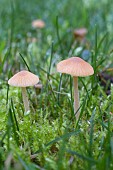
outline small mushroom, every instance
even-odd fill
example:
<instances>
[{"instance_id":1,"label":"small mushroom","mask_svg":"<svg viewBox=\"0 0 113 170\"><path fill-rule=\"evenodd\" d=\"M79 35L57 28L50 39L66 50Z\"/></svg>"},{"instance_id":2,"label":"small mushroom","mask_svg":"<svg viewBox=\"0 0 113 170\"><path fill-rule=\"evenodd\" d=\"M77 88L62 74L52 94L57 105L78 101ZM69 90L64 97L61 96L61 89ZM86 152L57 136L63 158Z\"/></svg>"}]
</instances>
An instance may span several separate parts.
<instances>
[{"instance_id":1,"label":"small mushroom","mask_svg":"<svg viewBox=\"0 0 113 170\"><path fill-rule=\"evenodd\" d=\"M30 110L29 107L29 103L27 94L26 87L31 86L32 86L36 85L39 81L39 80L38 76L37 76L30 72L25 70L24 70L22 71L21 71L16 74L8 80L8 84L12 86L19 87L21 87L22 91L22 95L25 109L25 113L26 112Z\"/></svg>"},{"instance_id":2,"label":"small mushroom","mask_svg":"<svg viewBox=\"0 0 113 170\"><path fill-rule=\"evenodd\" d=\"M75 29L74 32L75 38L79 37L84 38L87 33L88 32L86 28L78 28L80 29Z\"/></svg>"},{"instance_id":3,"label":"small mushroom","mask_svg":"<svg viewBox=\"0 0 113 170\"><path fill-rule=\"evenodd\" d=\"M78 57L73 57L69 58L58 63L57 66L57 71L61 73L64 73L69 74L73 76L74 88L74 112L76 115L75 114L77 121L78 119L80 114L79 109L80 105L79 107L79 99L78 84L78 77L83 77L91 75L95 74L94 73L93 67L88 63L82 59Z\"/></svg>"},{"instance_id":4,"label":"small mushroom","mask_svg":"<svg viewBox=\"0 0 113 170\"><path fill-rule=\"evenodd\" d=\"M33 28L37 28L41 29L45 27L45 22L40 19L36 19L38 20L35 20L32 22L32 26Z\"/></svg>"},{"instance_id":5,"label":"small mushroom","mask_svg":"<svg viewBox=\"0 0 113 170\"><path fill-rule=\"evenodd\" d=\"M80 29L75 29L74 32L74 37L79 41L77 42L82 42L80 43L85 42L85 37L87 33L88 32L86 28L78 28Z\"/></svg>"}]
</instances>

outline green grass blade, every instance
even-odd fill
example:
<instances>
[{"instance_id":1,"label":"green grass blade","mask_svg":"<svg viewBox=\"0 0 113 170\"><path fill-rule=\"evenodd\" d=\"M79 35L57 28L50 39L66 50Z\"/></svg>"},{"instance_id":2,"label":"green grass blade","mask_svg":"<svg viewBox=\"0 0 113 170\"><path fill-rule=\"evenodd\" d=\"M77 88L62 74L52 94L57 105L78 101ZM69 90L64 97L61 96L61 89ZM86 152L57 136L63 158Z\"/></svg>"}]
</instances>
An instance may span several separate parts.
<instances>
[{"instance_id":1,"label":"green grass blade","mask_svg":"<svg viewBox=\"0 0 113 170\"><path fill-rule=\"evenodd\" d=\"M29 72L30 71L31 72L29 67L27 63L21 53L19 53L21 58L22 58L23 61Z\"/></svg>"},{"instance_id":2,"label":"green grass blade","mask_svg":"<svg viewBox=\"0 0 113 170\"><path fill-rule=\"evenodd\" d=\"M101 48L102 44L108 35L108 32L105 33L105 34L101 39L98 45L97 50L98 52L100 48Z\"/></svg>"},{"instance_id":3,"label":"green grass blade","mask_svg":"<svg viewBox=\"0 0 113 170\"><path fill-rule=\"evenodd\" d=\"M77 153L79 152L73 151L68 149L68 150L65 151L73 155L75 155L81 159L95 164L99 162L87 156L85 156L81 154Z\"/></svg>"},{"instance_id":4,"label":"green grass blade","mask_svg":"<svg viewBox=\"0 0 113 170\"><path fill-rule=\"evenodd\" d=\"M57 101L57 102L60 107L60 100L59 102L60 98L60 94L62 83L62 78L63 74L61 72L60 77L60 79L58 88Z\"/></svg>"},{"instance_id":5,"label":"green grass blade","mask_svg":"<svg viewBox=\"0 0 113 170\"><path fill-rule=\"evenodd\" d=\"M73 135L77 135L82 131L78 130L73 132L68 133L56 138L48 143L44 145L46 146L44 147L47 147L55 143L61 141L59 140L63 140L69 138ZM36 154L42 151L42 149L40 149L33 154Z\"/></svg>"},{"instance_id":6,"label":"green grass blade","mask_svg":"<svg viewBox=\"0 0 113 170\"><path fill-rule=\"evenodd\" d=\"M0 141L0 146L4 145L3 144L3 142L7 135L8 131L7 130Z\"/></svg>"},{"instance_id":7,"label":"green grass blade","mask_svg":"<svg viewBox=\"0 0 113 170\"><path fill-rule=\"evenodd\" d=\"M16 116L14 108L13 101L11 97L11 104L13 112L14 118L14 119L16 126L16 127L19 132L19 127Z\"/></svg>"}]
</instances>

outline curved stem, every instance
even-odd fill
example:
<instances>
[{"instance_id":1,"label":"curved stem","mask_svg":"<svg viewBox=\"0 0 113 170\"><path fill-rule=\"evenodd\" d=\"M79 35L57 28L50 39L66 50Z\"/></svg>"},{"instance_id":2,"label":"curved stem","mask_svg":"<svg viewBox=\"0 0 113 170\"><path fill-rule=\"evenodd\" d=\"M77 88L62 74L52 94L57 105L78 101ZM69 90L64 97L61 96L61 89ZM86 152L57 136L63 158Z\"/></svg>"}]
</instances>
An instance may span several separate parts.
<instances>
[{"instance_id":1,"label":"curved stem","mask_svg":"<svg viewBox=\"0 0 113 170\"><path fill-rule=\"evenodd\" d=\"M26 87L21 87L22 91L22 96L24 104L25 112L29 111L30 110L29 107L29 103L27 94Z\"/></svg>"},{"instance_id":2,"label":"curved stem","mask_svg":"<svg viewBox=\"0 0 113 170\"><path fill-rule=\"evenodd\" d=\"M79 110L78 110L80 106L79 103L79 98L78 85L78 77L73 77L74 89L74 112L76 115L75 114L77 121L78 119L80 114Z\"/></svg>"}]
</instances>

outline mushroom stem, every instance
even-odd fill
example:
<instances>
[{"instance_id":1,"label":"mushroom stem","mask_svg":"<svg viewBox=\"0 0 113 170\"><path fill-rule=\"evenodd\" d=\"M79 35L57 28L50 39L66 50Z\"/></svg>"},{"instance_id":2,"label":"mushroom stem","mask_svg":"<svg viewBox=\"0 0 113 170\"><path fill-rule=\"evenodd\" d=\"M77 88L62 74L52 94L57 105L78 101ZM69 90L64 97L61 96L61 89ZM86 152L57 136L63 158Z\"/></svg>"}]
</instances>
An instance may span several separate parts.
<instances>
[{"instance_id":1,"label":"mushroom stem","mask_svg":"<svg viewBox=\"0 0 113 170\"><path fill-rule=\"evenodd\" d=\"M26 112L30 110L29 107L28 95L27 94L26 87L21 87L22 91L22 96L24 104L25 112Z\"/></svg>"},{"instance_id":2,"label":"mushroom stem","mask_svg":"<svg viewBox=\"0 0 113 170\"><path fill-rule=\"evenodd\" d=\"M78 119L80 114L79 110L78 110L80 106L79 103L79 98L78 85L78 77L73 76L75 77L73 77L74 89L74 112L76 115L75 114L77 121Z\"/></svg>"}]
</instances>

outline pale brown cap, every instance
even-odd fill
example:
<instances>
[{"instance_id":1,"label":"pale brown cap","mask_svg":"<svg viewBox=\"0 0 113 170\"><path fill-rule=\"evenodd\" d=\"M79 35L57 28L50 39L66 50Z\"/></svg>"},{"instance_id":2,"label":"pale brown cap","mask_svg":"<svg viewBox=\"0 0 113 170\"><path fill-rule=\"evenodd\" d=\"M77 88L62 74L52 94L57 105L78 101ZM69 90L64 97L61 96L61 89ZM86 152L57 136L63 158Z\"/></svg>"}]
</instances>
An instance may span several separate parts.
<instances>
[{"instance_id":1,"label":"pale brown cap","mask_svg":"<svg viewBox=\"0 0 113 170\"><path fill-rule=\"evenodd\" d=\"M82 59L78 57L73 57L69 58L58 63L57 66L57 71L61 73L64 73L69 74L73 76L79 77L83 77L91 75L95 74L94 73L93 67L88 63Z\"/></svg>"},{"instance_id":2,"label":"pale brown cap","mask_svg":"<svg viewBox=\"0 0 113 170\"><path fill-rule=\"evenodd\" d=\"M80 29L75 29L74 32L75 37L79 37L83 38L87 33L88 32L86 28L78 28Z\"/></svg>"},{"instance_id":3,"label":"pale brown cap","mask_svg":"<svg viewBox=\"0 0 113 170\"><path fill-rule=\"evenodd\" d=\"M34 20L32 23L32 27L35 28L44 28L45 26L45 22L40 19L36 19L38 20Z\"/></svg>"},{"instance_id":4,"label":"pale brown cap","mask_svg":"<svg viewBox=\"0 0 113 170\"><path fill-rule=\"evenodd\" d=\"M30 72L25 70L24 70L22 71L21 71L16 74L11 78L8 80L8 84L12 86L19 87L25 87L32 86L36 85L39 81L39 80L38 76L37 76Z\"/></svg>"}]
</instances>

